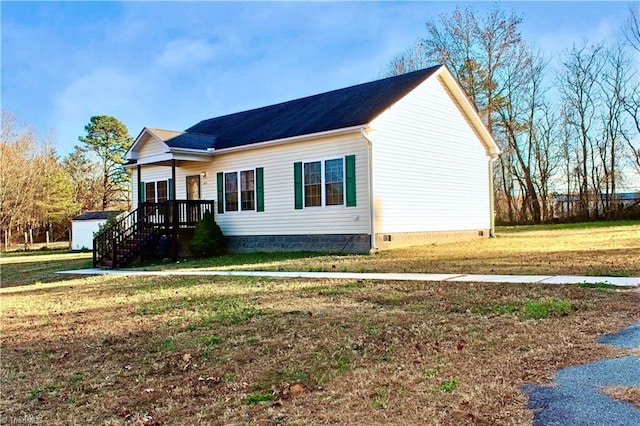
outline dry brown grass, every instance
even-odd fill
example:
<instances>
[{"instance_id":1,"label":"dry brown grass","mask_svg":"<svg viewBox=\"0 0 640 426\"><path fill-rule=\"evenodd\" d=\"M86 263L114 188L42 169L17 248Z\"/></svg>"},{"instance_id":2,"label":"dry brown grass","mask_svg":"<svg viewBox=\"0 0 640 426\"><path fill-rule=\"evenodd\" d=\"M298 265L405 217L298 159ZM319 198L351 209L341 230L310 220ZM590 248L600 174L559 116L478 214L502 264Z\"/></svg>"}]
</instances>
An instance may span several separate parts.
<instances>
[{"instance_id":1,"label":"dry brown grass","mask_svg":"<svg viewBox=\"0 0 640 426\"><path fill-rule=\"evenodd\" d=\"M0 289L2 308L2 394L0 412L3 424L25 420L46 424L419 424L528 424L533 418L519 384L549 382L559 368L629 352L595 343L597 336L632 324L640 315L640 291L618 291L565 286L453 283L423 283L323 280L284 280L206 277L90 277ZM549 311L540 319L533 319L529 306L549 306Z\"/></svg>"},{"instance_id":2,"label":"dry brown grass","mask_svg":"<svg viewBox=\"0 0 640 426\"><path fill-rule=\"evenodd\" d=\"M628 402L632 404L637 408L640 409L640 387L611 386L613 387L604 387L602 391L614 399Z\"/></svg>"}]
</instances>

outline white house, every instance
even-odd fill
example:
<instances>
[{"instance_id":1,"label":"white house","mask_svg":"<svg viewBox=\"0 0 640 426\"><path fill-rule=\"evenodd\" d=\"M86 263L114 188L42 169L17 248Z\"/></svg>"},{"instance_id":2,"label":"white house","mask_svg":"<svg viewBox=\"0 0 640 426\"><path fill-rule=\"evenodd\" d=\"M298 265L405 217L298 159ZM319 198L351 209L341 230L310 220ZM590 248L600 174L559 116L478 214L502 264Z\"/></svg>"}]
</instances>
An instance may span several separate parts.
<instances>
[{"instance_id":1,"label":"white house","mask_svg":"<svg viewBox=\"0 0 640 426\"><path fill-rule=\"evenodd\" d=\"M492 163L498 155L499 149L461 88L444 65L252 110L201 121L183 132L144 128L126 155L134 184L133 198L139 204L172 200L214 200L214 216L234 251L313 250L343 252L366 252L371 249L423 244L438 241L490 236L493 225Z\"/></svg>"},{"instance_id":2,"label":"white house","mask_svg":"<svg viewBox=\"0 0 640 426\"><path fill-rule=\"evenodd\" d=\"M121 211L92 211L90 212L86 212L72 219L71 240L71 249L74 250L93 249L93 243L94 233L98 231L102 225L106 223L109 217L113 215L117 215L121 213Z\"/></svg>"}]
</instances>

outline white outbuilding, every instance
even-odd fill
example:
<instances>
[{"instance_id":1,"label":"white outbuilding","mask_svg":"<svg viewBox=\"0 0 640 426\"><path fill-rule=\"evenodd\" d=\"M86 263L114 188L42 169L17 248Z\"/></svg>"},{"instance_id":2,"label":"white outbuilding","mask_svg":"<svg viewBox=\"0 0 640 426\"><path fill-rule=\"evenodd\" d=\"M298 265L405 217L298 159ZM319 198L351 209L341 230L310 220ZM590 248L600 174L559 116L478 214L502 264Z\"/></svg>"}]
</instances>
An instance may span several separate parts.
<instances>
[{"instance_id":1,"label":"white outbuilding","mask_svg":"<svg viewBox=\"0 0 640 426\"><path fill-rule=\"evenodd\" d=\"M120 214L122 211L92 211L83 213L72 220L71 245L71 250L81 250L85 249L89 250L93 250L93 241L94 233L98 231L101 225L107 222L108 218L111 216Z\"/></svg>"}]
</instances>

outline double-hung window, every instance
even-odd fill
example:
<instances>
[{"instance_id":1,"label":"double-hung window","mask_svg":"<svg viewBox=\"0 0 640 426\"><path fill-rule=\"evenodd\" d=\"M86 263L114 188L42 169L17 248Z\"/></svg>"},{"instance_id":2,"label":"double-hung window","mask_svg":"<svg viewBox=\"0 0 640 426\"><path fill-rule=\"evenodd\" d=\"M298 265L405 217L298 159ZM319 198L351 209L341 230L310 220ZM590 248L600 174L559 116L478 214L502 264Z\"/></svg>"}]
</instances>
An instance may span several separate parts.
<instances>
[{"instance_id":1,"label":"double-hung window","mask_svg":"<svg viewBox=\"0 0 640 426\"><path fill-rule=\"evenodd\" d=\"M241 182L241 210L255 210L255 175L254 170L249 170L240 172Z\"/></svg>"},{"instance_id":2,"label":"double-hung window","mask_svg":"<svg viewBox=\"0 0 640 426\"><path fill-rule=\"evenodd\" d=\"M217 174L218 194L218 213L242 211L264 211L263 167L254 169L229 172L221 172Z\"/></svg>"},{"instance_id":3,"label":"double-hung window","mask_svg":"<svg viewBox=\"0 0 640 426\"><path fill-rule=\"evenodd\" d=\"M229 212L234 211L238 211L238 176L237 172L229 172L224 174L225 184L225 211Z\"/></svg>"},{"instance_id":4,"label":"double-hung window","mask_svg":"<svg viewBox=\"0 0 640 426\"><path fill-rule=\"evenodd\" d=\"M304 163L304 193L305 207L322 206L322 170L320 161L315 161Z\"/></svg>"},{"instance_id":5,"label":"double-hung window","mask_svg":"<svg viewBox=\"0 0 640 426\"><path fill-rule=\"evenodd\" d=\"M141 182L139 188L140 193L138 198L142 201L152 203L156 202L161 203L173 199L173 195L172 178L167 180L145 182Z\"/></svg>"},{"instance_id":6,"label":"double-hung window","mask_svg":"<svg viewBox=\"0 0 640 426\"><path fill-rule=\"evenodd\" d=\"M166 201L171 199L172 195L170 194L171 188L171 179L167 180L161 180L154 182L142 182L140 185L140 199L149 203L162 203Z\"/></svg>"},{"instance_id":7,"label":"double-hung window","mask_svg":"<svg viewBox=\"0 0 640 426\"><path fill-rule=\"evenodd\" d=\"M145 185L145 201L148 202L156 202L156 182L146 182Z\"/></svg>"},{"instance_id":8,"label":"double-hung window","mask_svg":"<svg viewBox=\"0 0 640 426\"><path fill-rule=\"evenodd\" d=\"M356 205L355 194L355 155L345 156L347 157L294 163L295 208L300 209L309 207L332 206L343 206L352 207Z\"/></svg>"},{"instance_id":9,"label":"double-hung window","mask_svg":"<svg viewBox=\"0 0 640 426\"><path fill-rule=\"evenodd\" d=\"M326 205L330 206L333 205L344 205L344 162L342 158L339 159L334 159L325 161L324 173L325 179L325 195Z\"/></svg>"},{"instance_id":10,"label":"double-hung window","mask_svg":"<svg viewBox=\"0 0 640 426\"><path fill-rule=\"evenodd\" d=\"M158 181L156 186L157 198L157 202L164 202L168 200L168 182L166 181Z\"/></svg>"}]
</instances>

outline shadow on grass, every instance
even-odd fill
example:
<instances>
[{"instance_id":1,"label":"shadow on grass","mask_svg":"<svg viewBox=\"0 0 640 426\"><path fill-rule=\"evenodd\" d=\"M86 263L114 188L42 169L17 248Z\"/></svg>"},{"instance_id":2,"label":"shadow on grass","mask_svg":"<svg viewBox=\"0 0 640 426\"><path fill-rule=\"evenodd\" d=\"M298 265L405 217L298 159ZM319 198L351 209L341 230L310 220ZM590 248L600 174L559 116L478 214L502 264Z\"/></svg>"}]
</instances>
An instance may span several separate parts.
<instances>
[{"instance_id":1,"label":"shadow on grass","mask_svg":"<svg viewBox=\"0 0 640 426\"><path fill-rule=\"evenodd\" d=\"M329 253L315 252L259 252L257 253L250 253L228 254L222 256L199 259L192 258L186 259L182 259L176 262L171 261L157 262L151 262L134 265L138 268L148 270L183 269L196 268L202 269L235 266L241 268L274 263L308 259L320 258L328 256L348 256L346 255L334 255ZM277 267L271 269L277 269Z\"/></svg>"},{"instance_id":2,"label":"shadow on grass","mask_svg":"<svg viewBox=\"0 0 640 426\"><path fill-rule=\"evenodd\" d=\"M58 271L68 269L82 269L92 267L92 258L86 258L86 254L78 253L78 257L74 258L64 258L56 259L55 255L51 259L43 260L34 257L33 261L22 261L14 263L8 262L4 262L1 267L0 274L0 287L3 288L35 284L38 283L48 283L68 280L69 276L65 276L55 273ZM22 253L22 256L31 256L31 253ZM60 254L65 254L69 251L61 251Z\"/></svg>"}]
</instances>

